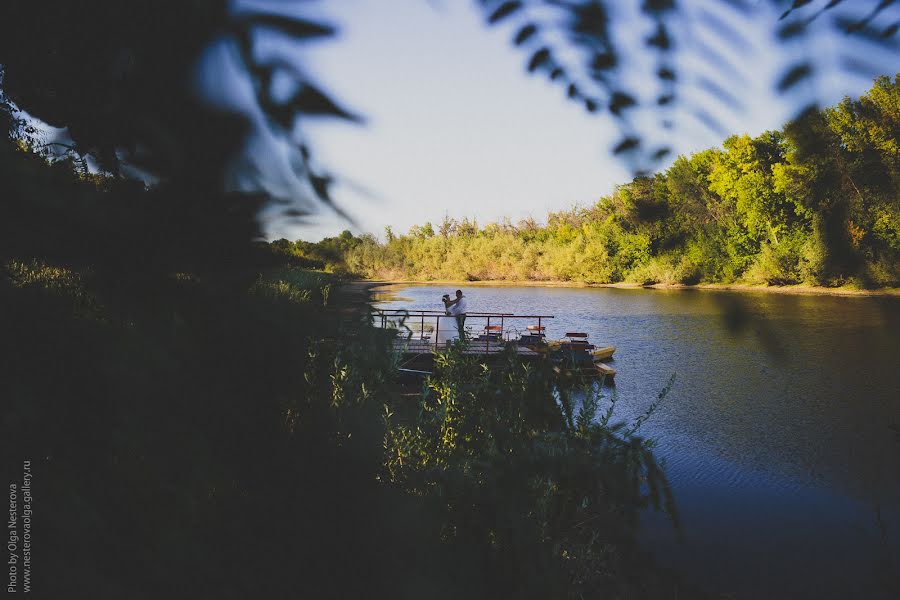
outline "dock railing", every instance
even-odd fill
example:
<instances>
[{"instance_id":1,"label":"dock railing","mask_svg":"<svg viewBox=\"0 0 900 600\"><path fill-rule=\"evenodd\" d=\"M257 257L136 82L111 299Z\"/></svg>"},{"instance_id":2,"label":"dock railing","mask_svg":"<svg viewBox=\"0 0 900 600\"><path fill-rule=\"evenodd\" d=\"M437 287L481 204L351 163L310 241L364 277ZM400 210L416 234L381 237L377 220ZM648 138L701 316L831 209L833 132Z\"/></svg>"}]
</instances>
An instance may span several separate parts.
<instances>
[{"instance_id":1,"label":"dock railing","mask_svg":"<svg viewBox=\"0 0 900 600\"><path fill-rule=\"evenodd\" d=\"M428 310L384 309L373 309L375 319L380 319L381 328L387 328L389 323L397 319L408 320L418 320L420 324L420 332L424 339L426 318L430 323L434 319L434 351L438 350L438 341L441 319L455 319L455 316L449 315L442 311ZM530 320L537 323L527 327L527 331L537 331L542 337L545 327L542 323L549 319L554 319L554 315L517 315L513 313L479 312L467 312L465 318L486 319L485 331L486 353L489 353L492 329L491 322L493 318L495 326L499 320L501 341L506 323L515 320Z\"/></svg>"}]
</instances>

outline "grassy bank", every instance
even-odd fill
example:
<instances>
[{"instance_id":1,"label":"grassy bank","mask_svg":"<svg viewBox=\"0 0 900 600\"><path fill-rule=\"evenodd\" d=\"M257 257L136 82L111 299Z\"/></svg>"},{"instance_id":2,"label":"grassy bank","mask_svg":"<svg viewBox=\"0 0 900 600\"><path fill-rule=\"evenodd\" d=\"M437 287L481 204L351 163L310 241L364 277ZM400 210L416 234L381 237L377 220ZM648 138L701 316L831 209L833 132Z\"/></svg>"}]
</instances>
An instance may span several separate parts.
<instances>
[{"instance_id":1,"label":"grassy bank","mask_svg":"<svg viewBox=\"0 0 900 600\"><path fill-rule=\"evenodd\" d=\"M393 332L371 328L366 317L369 283L346 283L332 274L270 264L216 272L179 272L169 289L151 299L111 290L91 272L30 261L7 263L0 278L0 324L18 353L0 367L5 410L4 456L29 458L41 487L41 568L56 575L40 586L49 594L89 586L100 597L153 597L160 592L233 598L261 590L274 596L355 597L365 594L402 598L577 597L600 593L663 599L686 586L676 575L660 570L634 540L642 511L655 508L676 515L665 477L638 431L610 427L611 406L590 387L579 404L569 391L557 391L549 365L526 369L512 358L490 370L456 351L441 358L418 396L411 399L394 383L395 361L389 347ZM261 577L247 580L238 572L221 568L235 563ZM73 557L66 549L77 543L84 551ZM109 559L98 564L93 553L108 552Z\"/></svg>"}]
</instances>

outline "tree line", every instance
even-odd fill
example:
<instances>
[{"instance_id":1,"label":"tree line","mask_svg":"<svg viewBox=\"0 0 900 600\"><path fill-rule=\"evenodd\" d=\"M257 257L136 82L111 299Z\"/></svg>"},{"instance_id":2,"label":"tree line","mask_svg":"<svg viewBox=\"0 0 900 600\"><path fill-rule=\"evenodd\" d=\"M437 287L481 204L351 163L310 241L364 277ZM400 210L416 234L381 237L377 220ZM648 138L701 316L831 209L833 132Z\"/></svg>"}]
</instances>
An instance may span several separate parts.
<instances>
[{"instance_id":1,"label":"tree line","mask_svg":"<svg viewBox=\"0 0 900 600\"><path fill-rule=\"evenodd\" d=\"M900 74L879 77L867 94L822 110L812 109L780 129L756 136L732 135L720 147L677 158L667 170L651 176L638 176L592 205L549 214L545 225L530 219L512 225L509 221L481 226L474 220L445 218L438 226L426 222L399 236L387 227L383 243L371 235L354 236L347 232L317 243L277 241L284 251L365 276L384 279L523 280L598 283L749 283L876 287L897 286L900 274Z\"/></svg>"}]
</instances>

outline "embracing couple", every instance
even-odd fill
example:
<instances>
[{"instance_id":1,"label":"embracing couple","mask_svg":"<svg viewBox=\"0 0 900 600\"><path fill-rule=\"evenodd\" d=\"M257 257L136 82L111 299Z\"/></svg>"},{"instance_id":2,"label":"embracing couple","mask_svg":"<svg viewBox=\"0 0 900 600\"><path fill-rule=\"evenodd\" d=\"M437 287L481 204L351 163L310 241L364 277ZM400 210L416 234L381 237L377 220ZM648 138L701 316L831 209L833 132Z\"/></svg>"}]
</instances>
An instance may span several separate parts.
<instances>
[{"instance_id":1,"label":"embracing couple","mask_svg":"<svg viewBox=\"0 0 900 600\"><path fill-rule=\"evenodd\" d=\"M456 290L455 299L451 299L450 294L446 294L441 298L445 307L445 313L449 316L455 317L459 338L464 340L464 325L466 317L466 299L461 290Z\"/></svg>"}]
</instances>

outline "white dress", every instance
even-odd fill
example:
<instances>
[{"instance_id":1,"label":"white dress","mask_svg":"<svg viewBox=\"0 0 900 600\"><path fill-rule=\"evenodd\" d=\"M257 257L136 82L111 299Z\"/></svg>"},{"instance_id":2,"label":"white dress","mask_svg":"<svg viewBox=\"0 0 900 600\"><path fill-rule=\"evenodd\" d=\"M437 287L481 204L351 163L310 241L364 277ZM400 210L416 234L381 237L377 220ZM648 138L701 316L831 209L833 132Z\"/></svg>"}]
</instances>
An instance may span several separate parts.
<instances>
[{"instance_id":1,"label":"white dress","mask_svg":"<svg viewBox=\"0 0 900 600\"><path fill-rule=\"evenodd\" d=\"M446 315L439 318L435 328L431 335L431 344L445 345L447 341L458 339L458 329L456 317Z\"/></svg>"}]
</instances>

